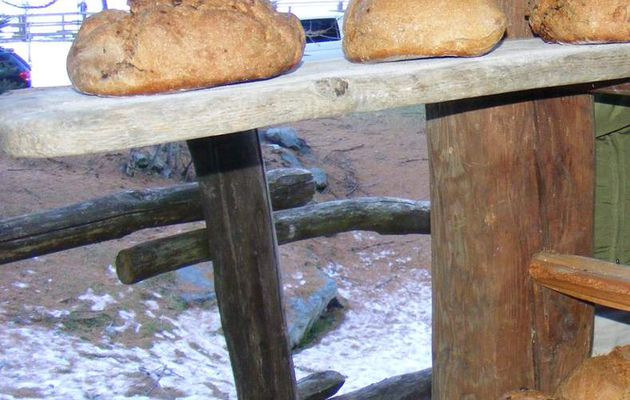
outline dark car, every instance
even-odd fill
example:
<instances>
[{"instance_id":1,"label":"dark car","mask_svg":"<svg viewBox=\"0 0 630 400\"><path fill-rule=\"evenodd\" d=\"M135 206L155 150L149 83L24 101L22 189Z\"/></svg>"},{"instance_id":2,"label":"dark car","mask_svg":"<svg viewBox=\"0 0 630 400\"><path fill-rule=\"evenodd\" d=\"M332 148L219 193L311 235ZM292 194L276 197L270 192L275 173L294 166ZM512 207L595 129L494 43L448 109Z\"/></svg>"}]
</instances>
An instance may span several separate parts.
<instances>
[{"instance_id":1,"label":"dark car","mask_svg":"<svg viewBox=\"0 0 630 400\"><path fill-rule=\"evenodd\" d=\"M9 49L0 47L0 93L10 90L23 88L27 88L31 86L31 66L11 49Z\"/></svg>"}]
</instances>

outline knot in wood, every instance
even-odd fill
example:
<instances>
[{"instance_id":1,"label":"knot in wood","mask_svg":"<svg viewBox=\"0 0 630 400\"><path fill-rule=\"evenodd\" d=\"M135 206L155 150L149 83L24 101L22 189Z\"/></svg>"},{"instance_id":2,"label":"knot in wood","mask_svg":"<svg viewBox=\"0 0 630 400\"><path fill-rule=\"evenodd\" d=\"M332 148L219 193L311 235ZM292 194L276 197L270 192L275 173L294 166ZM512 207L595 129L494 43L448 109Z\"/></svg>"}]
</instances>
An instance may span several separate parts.
<instances>
[{"instance_id":1,"label":"knot in wood","mask_svg":"<svg viewBox=\"0 0 630 400\"><path fill-rule=\"evenodd\" d=\"M324 95L328 96L331 95L334 97L342 97L347 93L349 85L347 81L343 79L337 78L331 78L327 79L318 80L316 83L317 90Z\"/></svg>"}]
</instances>

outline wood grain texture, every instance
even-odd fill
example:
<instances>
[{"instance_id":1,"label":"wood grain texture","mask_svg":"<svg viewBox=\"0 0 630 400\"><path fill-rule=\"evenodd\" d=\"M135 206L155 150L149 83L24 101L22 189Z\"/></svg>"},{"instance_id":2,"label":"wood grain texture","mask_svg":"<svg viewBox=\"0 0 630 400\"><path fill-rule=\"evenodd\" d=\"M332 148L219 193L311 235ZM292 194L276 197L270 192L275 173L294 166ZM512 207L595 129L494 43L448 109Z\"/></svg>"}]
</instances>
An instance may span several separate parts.
<instances>
[{"instance_id":1,"label":"wood grain texture","mask_svg":"<svg viewBox=\"0 0 630 400\"><path fill-rule=\"evenodd\" d=\"M330 400L432 400L432 391L431 384L432 370L430 368L424 370L391 377L363 388L338 396L330 398Z\"/></svg>"},{"instance_id":2,"label":"wood grain texture","mask_svg":"<svg viewBox=\"0 0 630 400\"><path fill-rule=\"evenodd\" d=\"M214 269L215 287L222 325L229 353L239 400L296 400L296 385L284 314L282 306L277 249L269 199L257 131L251 130L230 135L192 140L188 142L199 181L202 208L207 224L212 226L216 236L208 243L215 258Z\"/></svg>"},{"instance_id":3,"label":"wood grain texture","mask_svg":"<svg viewBox=\"0 0 630 400\"><path fill-rule=\"evenodd\" d=\"M431 195L432 210L434 393L436 399L468 398L473 399L495 398L516 387L529 387L552 392L561 379L589 354L592 331L592 308L583 303L551 291L534 292L526 272L532 255L544 248L588 254L592 249L593 197L593 140L591 102L590 96L561 96L557 93L530 92L434 105L427 109L432 184Z\"/></svg>"},{"instance_id":4,"label":"wood grain texture","mask_svg":"<svg viewBox=\"0 0 630 400\"><path fill-rule=\"evenodd\" d=\"M198 184L191 183L163 188L136 190L130 190L63 207L36 213L0 220L0 264L6 263L108 240L120 238L139 230L154 227L203 220ZM270 170L267 176L270 196L273 208L278 210L301 206L312 200L315 192L315 184L311 172L303 169L291 168Z\"/></svg>"},{"instance_id":5,"label":"wood grain texture","mask_svg":"<svg viewBox=\"0 0 630 400\"><path fill-rule=\"evenodd\" d=\"M68 88L31 89L0 95L0 150L14 156L27 157L47 157L102 152L223 134L269 125L314 118L335 116L357 111L371 111L408 105L439 102L528 89L625 78L630 76L630 44L568 46L547 44L537 39L506 41L490 54L476 58L441 58L367 65L350 63L340 58L321 61L306 61L294 72L269 80L166 95L140 96L125 98L103 98L82 95Z\"/></svg>"},{"instance_id":6,"label":"wood grain texture","mask_svg":"<svg viewBox=\"0 0 630 400\"><path fill-rule=\"evenodd\" d=\"M515 93L427 106L432 185L433 315L433 399L446 400L462 398L482 400L496 398L515 387L527 387L553 391L560 380L589 354L593 319L592 308L549 290L536 293L528 279L527 268L532 255L544 248L589 255L592 250L593 197L593 140L592 99L587 96L573 96L558 89ZM522 39L532 36L524 16L527 1L500 0L499 4L509 17L508 37Z\"/></svg>"},{"instance_id":7,"label":"wood grain texture","mask_svg":"<svg viewBox=\"0 0 630 400\"><path fill-rule=\"evenodd\" d=\"M591 257L593 249L594 215L594 185L595 178L593 101L592 96L562 96L560 91L554 95L533 101L536 144L535 153L536 157L537 191L539 198L538 210L540 217L539 227L540 249ZM594 311L592 306L544 288L534 285L533 296L534 304L533 315L534 365L536 377L536 388L544 392L553 392L561 381L590 355L593 331Z\"/></svg>"},{"instance_id":8,"label":"wood grain texture","mask_svg":"<svg viewBox=\"0 0 630 400\"><path fill-rule=\"evenodd\" d=\"M333 235L337 233L356 230L371 231L383 234L429 234L430 206L428 202L380 197L376 198L362 198L333 201L274 212L273 216L278 243L283 244L316 237ZM116 268L119 279L126 284L131 284L190 265L214 259L208 244L213 239L205 228L148 241L120 251L116 259Z\"/></svg>"},{"instance_id":9,"label":"wood grain texture","mask_svg":"<svg viewBox=\"0 0 630 400\"><path fill-rule=\"evenodd\" d=\"M433 399L441 400L460 399L480 400L493 399L516 387L534 387L533 352L531 336L532 301L528 284L526 268L532 253L540 247L537 180L535 169L535 131L530 104L517 96L505 96L496 99L470 100L427 106L429 150L431 164L433 324Z\"/></svg>"},{"instance_id":10,"label":"wood grain texture","mask_svg":"<svg viewBox=\"0 0 630 400\"><path fill-rule=\"evenodd\" d=\"M554 290L582 300L630 312L630 268L616 264L591 258L572 255L566 255L544 252L535 255L530 264L529 271L531 277L539 284Z\"/></svg>"}]
</instances>

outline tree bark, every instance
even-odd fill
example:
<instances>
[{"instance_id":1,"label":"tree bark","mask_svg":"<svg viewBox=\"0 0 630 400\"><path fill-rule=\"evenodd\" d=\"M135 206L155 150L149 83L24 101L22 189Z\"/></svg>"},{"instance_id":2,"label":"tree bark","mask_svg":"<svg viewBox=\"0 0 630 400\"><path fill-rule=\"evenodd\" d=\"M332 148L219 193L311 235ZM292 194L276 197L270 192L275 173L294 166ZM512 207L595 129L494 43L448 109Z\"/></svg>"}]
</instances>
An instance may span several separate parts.
<instances>
[{"instance_id":1,"label":"tree bark","mask_svg":"<svg viewBox=\"0 0 630 400\"><path fill-rule=\"evenodd\" d=\"M430 207L429 202L379 197L334 201L274 212L274 220L278 243L283 244L301 240L355 230L373 231L382 234L430 234ZM209 234L205 228L172 236L149 241L121 251L116 258L116 266L119 279L126 284L133 284L157 275L201 262L214 259L207 242L213 240L214 233Z\"/></svg>"},{"instance_id":2,"label":"tree bark","mask_svg":"<svg viewBox=\"0 0 630 400\"><path fill-rule=\"evenodd\" d=\"M284 313L282 306L277 250L269 198L257 130L251 130L222 136L191 140L188 144L198 177L203 211L207 226L212 226L216 236L208 244L215 257L214 264L215 291L239 400L296 400L296 385Z\"/></svg>"},{"instance_id":3,"label":"tree bark","mask_svg":"<svg viewBox=\"0 0 630 400\"><path fill-rule=\"evenodd\" d=\"M345 377L336 371L324 371L311 374L299 380L297 384L298 400L326 400L338 392L345 382Z\"/></svg>"},{"instance_id":4,"label":"tree bark","mask_svg":"<svg viewBox=\"0 0 630 400\"><path fill-rule=\"evenodd\" d=\"M39 213L15 217L0 221L0 264L42 255L107 240L116 239L145 228L203 220L199 197L199 188L197 183L173 186L173 187L139 190L131 190L76 204ZM304 205L312 200L315 192L315 185L311 172L304 169L291 168L271 170L267 173L273 208L277 210Z\"/></svg>"},{"instance_id":5,"label":"tree bark","mask_svg":"<svg viewBox=\"0 0 630 400\"><path fill-rule=\"evenodd\" d=\"M342 395L331 398L330 400L431 400L431 389L432 371L430 368L421 371L410 373L389 378L361 389Z\"/></svg>"}]
</instances>

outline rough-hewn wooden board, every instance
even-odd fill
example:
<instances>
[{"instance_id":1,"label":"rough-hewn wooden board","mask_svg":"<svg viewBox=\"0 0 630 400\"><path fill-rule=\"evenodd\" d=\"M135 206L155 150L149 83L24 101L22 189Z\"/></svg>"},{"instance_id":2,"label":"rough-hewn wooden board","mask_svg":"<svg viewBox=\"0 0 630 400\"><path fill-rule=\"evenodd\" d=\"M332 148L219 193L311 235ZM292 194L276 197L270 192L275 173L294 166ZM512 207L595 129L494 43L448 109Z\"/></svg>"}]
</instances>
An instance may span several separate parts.
<instances>
[{"instance_id":1,"label":"rough-hewn wooden board","mask_svg":"<svg viewBox=\"0 0 630 400\"><path fill-rule=\"evenodd\" d=\"M122 98L102 98L81 95L68 88L35 89L18 91L0 96L0 149L14 156L43 157L101 152L229 133L269 125L313 118L334 116L356 111L369 111L423 103L431 103L527 89L630 77L630 44L590 45L573 46L546 44L537 39L506 41L490 54L476 58L442 58L366 65L350 63L342 59L306 62L291 73L269 80L173 94Z\"/></svg>"},{"instance_id":2,"label":"rough-hewn wooden board","mask_svg":"<svg viewBox=\"0 0 630 400\"><path fill-rule=\"evenodd\" d=\"M278 243L282 244L310 238L354 230L374 231L383 234L429 234L429 220L430 207L429 202L379 197L381 198L364 198L333 201L280 211L273 213ZM208 236L208 231L204 228L146 242L120 251L116 259L116 268L119 279L126 284L131 284L190 265L213 259L208 243L212 238Z\"/></svg>"},{"instance_id":3,"label":"rough-hewn wooden board","mask_svg":"<svg viewBox=\"0 0 630 400\"><path fill-rule=\"evenodd\" d=\"M282 306L277 249L269 199L258 138L257 130L250 130L229 135L191 140L188 144L198 176L202 207L207 225L212 225L215 235L208 245L215 256L214 271L215 287L224 335L227 345L239 400L296 400L296 385L284 314Z\"/></svg>"},{"instance_id":4,"label":"rough-hewn wooden board","mask_svg":"<svg viewBox=\"0 0 630 400\"><path fill-rule=\"evenodd\" d=\"M591 258L572 255L566 255L544 252L538 254L533 258L529 268L530 275L539 284L570 296L598 304L623 310L630 311L630 268L616 264Z\"/></svg>"},{"instance_id":5,"label":"rough-hewn wooden board","mask_svg":"<svg viewBox=\"0 0 630 400\"><path fill-rule=\"evenodd\" d=\"M536 180L533 133L535 129L528 107L517 98L503 97L482 102L467 100L427 107L429 150L431 165L433 326L433 400L467 399L495 399L510 389L535 386L531 334L532 301L527 284L526 266L538 244L538 197Z\"/></svg>"}]
</instances>

